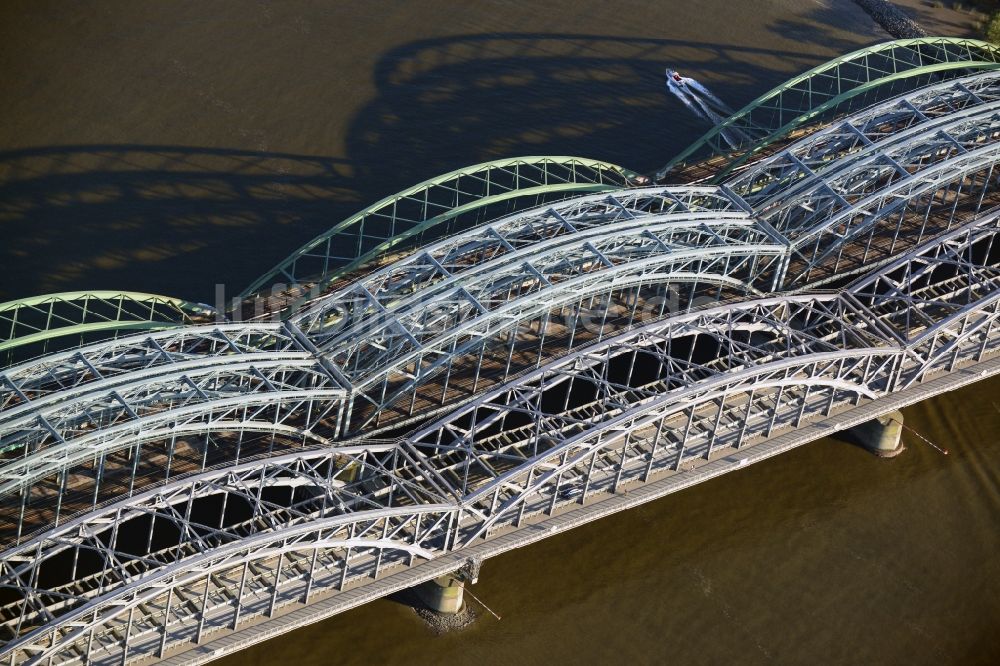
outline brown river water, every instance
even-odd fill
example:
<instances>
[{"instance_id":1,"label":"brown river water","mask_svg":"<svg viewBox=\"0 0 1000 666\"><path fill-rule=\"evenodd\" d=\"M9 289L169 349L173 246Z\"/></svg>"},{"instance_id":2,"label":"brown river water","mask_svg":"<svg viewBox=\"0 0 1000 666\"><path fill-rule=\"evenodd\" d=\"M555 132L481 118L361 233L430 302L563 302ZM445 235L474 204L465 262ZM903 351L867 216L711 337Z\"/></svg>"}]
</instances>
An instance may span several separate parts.
<instances>
[{"instance_id":1,"label":"brown river water","mask_svg":"<svg viewBox=\"0 0 1000 666\"><path fill-rule=\"evenodd\" d=\"M376 199L452 168L498 157L535 154L581 155L651 172L707 128L664 92L663 71L668 65L700 80L736 108L792 75L848 51L889 37L848 0L558 2L320 2L4 3L0 17L0 300L53 291L120 288L212 302L217 282L232 295L304 241ZM437 664L660 663L1000 664L1000 380L993 380L905 409L906 423L951 452L947 457L907 434L908 451L888 462L840 441L822 440L763 463L485 563L475 594L503 616L499 622L486 614L463 632L435 637L408 607L391 600L379 601L252 648L222 664L433 663ZM969 15L913 0L904 3L932 33L968 34Z\"/></svg>"}]
</instances>

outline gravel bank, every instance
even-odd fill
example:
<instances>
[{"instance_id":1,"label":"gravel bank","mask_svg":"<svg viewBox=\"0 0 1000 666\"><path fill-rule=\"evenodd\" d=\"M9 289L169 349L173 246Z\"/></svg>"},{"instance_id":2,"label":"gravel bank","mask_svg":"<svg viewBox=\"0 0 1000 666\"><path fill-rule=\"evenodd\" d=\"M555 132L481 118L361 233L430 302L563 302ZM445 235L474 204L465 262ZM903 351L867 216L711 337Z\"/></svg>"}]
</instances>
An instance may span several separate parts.
<instances>
[{"instance_id":1,"label":"gravel bank","mask_svg":"<svg viewBox=\"0 0 1000 666\"><path fill-rule=\"evenodd\" d=\"M465 604L459 612L455 614L443 614L421 607L415 607L414 611L425 621L435 634L439 635L453 631L461 630L474 623L477 617L476 613L469 604Z\"/></svg>"},{"instance_id":2,"label":"gravel bank","mask_svg":"<svg viewBox=\"0 0 1000 666\"><path fill-rule=\"evenodd\" d=\"M907 16L893 4L885 0L853 0L877 22L884 30L897 39L925 37L929 34L919 25Z\"/></svg>"}]
</instances>

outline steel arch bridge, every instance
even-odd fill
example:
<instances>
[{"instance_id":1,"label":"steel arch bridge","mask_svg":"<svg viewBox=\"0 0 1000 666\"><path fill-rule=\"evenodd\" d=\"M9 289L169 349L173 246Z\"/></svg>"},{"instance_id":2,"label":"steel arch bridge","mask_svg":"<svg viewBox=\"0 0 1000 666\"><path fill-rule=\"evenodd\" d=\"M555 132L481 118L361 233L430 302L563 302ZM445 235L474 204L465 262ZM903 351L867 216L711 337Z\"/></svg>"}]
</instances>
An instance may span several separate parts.
<instances>
[{"instance_id":1,"label":"steel arch bridge","mask_svg":"<svg viewBox=\"0 0 1000 666\"><path fill-rule=\"evenodd\" d=\"M713 185L649 185L622 168L577 158L529 158L457 171L375 205L329 232L247 290L257 292L284 278L300 283L282 291L269 320L225 321L209 308L151 296L175 308L92 315L98 303L145 303L145 295L113 293L43 297L11 309L74 307L8 339L67 340L84 332L105 338L0 368L0 593L0 657L7 663L123 663L170 656L303 608L319 618L751 463L998 371L1000 276L1000 70L980 72L936 81L836 118ZM473 199L465 183L469 177L492 188ZM343 231L355 240L345 251L334 242ZM401 200L420 209L393 218ZM516 204L497 218L490 206ZM216 647L186 658L211 659Z\"/></svg>"},{"instance_id":2,"label":"steel arch bridge","mask_svg":"<svg viewBox=\"0 0 1000 666\"><path fill-rule=\"evenodd\" d=\"M951 78L979 70L991 70L1000 67L1000 48L988 42L965 38L924 37L886 42L852 52L807 71L760 96L715 127L675 157L656 174L658 180L663 178L674 168L692 158L727 155L724 166L716 171L717 175L724 175L762 149L803 127L865 107L877 101L938 80ZM723 135L737 141L736 145L730 145Z\"/></svg>"}]
</instances>

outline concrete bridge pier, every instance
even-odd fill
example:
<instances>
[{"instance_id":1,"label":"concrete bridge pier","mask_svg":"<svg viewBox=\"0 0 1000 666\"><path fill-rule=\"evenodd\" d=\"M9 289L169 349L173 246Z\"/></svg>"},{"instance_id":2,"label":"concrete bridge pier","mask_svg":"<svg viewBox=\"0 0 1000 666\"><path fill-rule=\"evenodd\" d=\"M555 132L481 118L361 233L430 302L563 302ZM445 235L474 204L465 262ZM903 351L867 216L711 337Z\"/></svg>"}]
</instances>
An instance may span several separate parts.
<instances>
[{"instance_id":1,"label":"concrete bridge pier","mask_svg":"<svg viewBox=\"0 0 1000 666\"><path fill-rule=\"evenodd\" d=\"M447 574L421 584L414 588L415 593L422 603L435 612L447 615L453 615L459 613L464 605L464 580L452 574Z\"/></svg>"},{"instance_id":2,"label":"concrete bridge pier","mask_svg":"<svg viewBox=\"0 0 1000 666\"><path fill-rule=\"evenodd\" d=\"M454 615L462 612L464 605L464 591L465 583L475 584L478 580L479 571L481 566L481 560L471 558L456 572L444 575L425 582L413 588L419 600L431 610L444 615Z\"/></svg>"},{"instance_id":3,"label":"concrete bridge pier","mask_svg":"<svg viewBox=\"0 0 1000 666\"><path fill-rule=\"evenodd\" d=\"M850 429L846 432L861 445L873 452L876 456L886 458L894 457L900 454L905 448L901 440L903 424L903 414L897 410L872 420L858 425Z\"/></svg>"}]
</instances>

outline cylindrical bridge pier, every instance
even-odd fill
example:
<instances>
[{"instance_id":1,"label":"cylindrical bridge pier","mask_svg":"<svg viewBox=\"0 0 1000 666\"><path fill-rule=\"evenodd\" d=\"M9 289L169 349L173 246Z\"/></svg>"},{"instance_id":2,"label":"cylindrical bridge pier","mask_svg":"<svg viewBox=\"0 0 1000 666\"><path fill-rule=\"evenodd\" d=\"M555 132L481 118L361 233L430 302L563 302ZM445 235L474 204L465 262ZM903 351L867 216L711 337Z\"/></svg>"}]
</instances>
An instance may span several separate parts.
<instances>
[{"instance_id":1,"label":"cylindrical bridge pier","mask_svg":"<svg viewBox=\"0 0 1000 666\"><path fill-rule=\"evenodd\" d=\"M448 574L425 582L413 588L420 601L430 609L438 613L449 615L458 614L464 606L464 582L461 577L452 574Z\"/></svg>"},{"instance_id":2,"label":"cylindrical bridge pier","mask_svg":"<svg viewBox=\"0 0 1000 666\"><path fill-rule=\"evenodd\" d=\"M897 410L851 428L847 431L852 438L879 457L888 458L898 456L905 448L901 440L903 425L903 414Z\"/></svg>"}]
</instances>

